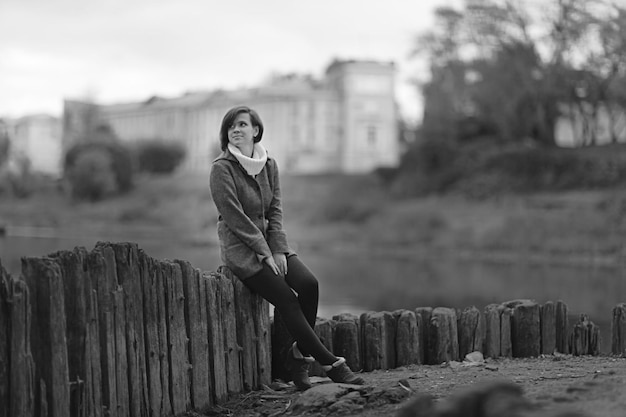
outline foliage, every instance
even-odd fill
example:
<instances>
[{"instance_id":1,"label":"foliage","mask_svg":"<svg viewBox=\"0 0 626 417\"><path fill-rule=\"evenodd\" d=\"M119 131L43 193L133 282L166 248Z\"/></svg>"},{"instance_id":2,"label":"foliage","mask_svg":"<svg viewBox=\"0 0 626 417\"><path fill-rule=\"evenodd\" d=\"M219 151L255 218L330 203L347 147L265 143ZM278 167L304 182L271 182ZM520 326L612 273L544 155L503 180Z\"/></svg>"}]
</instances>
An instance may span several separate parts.
<instances>
[{"instance_id":1,"label":"foliage","mask_svg":"<svg viewBox=\"0 0 626 417\"><path fill-rule=\"evenodd\" d=\"M68 179L71 184L73 197L80 199L85 199L91 201L97 201L102 199L107 196L115 193L117 189L115 174L112 167L113 163L113 159L112 154L102 147L88 147L77 153L66 173Z\"/></svg>"},{"instance_id":2,"label":"foliage","mask_svg":"<svg viewBox=\"0 0 626 417\"><path fill-rule=\"evenodd\" d=\"M561 115L559 105L570 104L588 127L585 137L580 139L579 145L596 144L598 109L603 106L609 110L609 117L615 118L626 111L626 26L626 8L603 0L552 0L542 4L540 13L529 1L495 0L466 0L464 10L447 7L437 8L435 27L417 37L415 52L427 56L431 67L431 78L421 85L425 102L423 122L424 134L430 139L453 140L462 136L460 129L466 119L471 118L494 129L492 138L502 142L521 142L529 138L545 146L555 146L555 124ZM610 132L612 142L617 142L618 132Z\"/></svg>"},{"instance_id":3,"label":"foliage","mask_svg":"<svg viewBox=\"0 0 626 417\"><path fill-rule=\"evenodd\" d=\"M404 156L392 188L398 195L421 196L436 193L448 193L453 192L480 198L507 193L523 193L541 191L557 191L579 189L591 189L611 187L626 182L626 147L622 145L597 146L592 149L575 149L537 146L534 142L503 144L495 144L489 141L475 142L464 144L452 144L441 141L429 140L417 145Z\"/></svg>"},{"instance_id":4,"label":"foliage","mask_svg":"<svg viewBox=\"0 0 626 417\"><path fill-rule=\"evenodd\" d=\"M186 154L186 150L180 143L157 140L145 140L140 142L134 150L139 171L160 174L168 174L173 172L183 161Z\"/></svg>"},{"instance_id":5,"label":"foliage","mask_svg":"<svg viewBox=\"0 0 626 417\"><path fill-rule=\"evenodd\" d=\"M73 146L66 154L64 163L65 175L70 184L73 196L80 199L85 198L93 201L101 199L110 194L129 191L132 187L133 181L133 165L132 158L128 149L115 141L103 141L99 142L83 142Z\"/></svg>"}]
</instances>

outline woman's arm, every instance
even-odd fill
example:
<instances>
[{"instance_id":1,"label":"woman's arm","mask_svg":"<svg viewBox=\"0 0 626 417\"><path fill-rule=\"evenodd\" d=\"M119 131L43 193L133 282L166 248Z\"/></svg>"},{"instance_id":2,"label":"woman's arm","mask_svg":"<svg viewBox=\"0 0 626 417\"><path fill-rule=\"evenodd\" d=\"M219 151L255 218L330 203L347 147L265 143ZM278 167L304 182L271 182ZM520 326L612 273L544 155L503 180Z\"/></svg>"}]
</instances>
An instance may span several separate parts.
<instances>
[{"instance_id":1,"label":"woman's arm","mask_svg":"<svg viewBox=\"0 0 626 417\"><path fill-rule=\"evenodd\" d=\"M215 204L224 221L230 230L246 245L256 253L266 258L272 256L272 252L262 233L245 213L237 195L234 179L227 166L227 162L218 162L213 164L210 175L210 188L212 197Z\"/></svg>"},{"instance_id":2,"label":"woman's arm","mask_svg":"<svg viewBox=\"0 0 626 417\"><path fill-rule=\"evenodd\" d=\"M271 201L269 211L265 214L268 220L267 239L270 248L273 253L288 253L290 250L287 241L286 234L283 229L283 215L278 167L275 161L271 160L273 169L268 173L274 177L272 177L273 181L273 196Z\"/></svg>"}]
</instances>

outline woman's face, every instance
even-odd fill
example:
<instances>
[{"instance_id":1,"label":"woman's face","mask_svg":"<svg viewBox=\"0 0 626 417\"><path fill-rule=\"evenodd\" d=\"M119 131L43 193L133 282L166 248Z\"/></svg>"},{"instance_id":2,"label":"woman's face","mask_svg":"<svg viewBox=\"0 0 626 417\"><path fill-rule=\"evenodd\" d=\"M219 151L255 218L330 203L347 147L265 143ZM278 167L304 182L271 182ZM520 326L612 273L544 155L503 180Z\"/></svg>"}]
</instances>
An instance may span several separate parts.
<instances>
[{"instance_id":1,"label":"woman's face","mask_svg":"<svg viewBox=\"0 0 626 417\"><path fill-rule=\"evenodd\" d=\"M258 134L259 128L252 125L250 114L246 113L239 113L236 117L232 125L228 129L228 138L230 143L241 150L246 149L251 149L254 145L254 137Z\"/></svg>"}]
</instances>

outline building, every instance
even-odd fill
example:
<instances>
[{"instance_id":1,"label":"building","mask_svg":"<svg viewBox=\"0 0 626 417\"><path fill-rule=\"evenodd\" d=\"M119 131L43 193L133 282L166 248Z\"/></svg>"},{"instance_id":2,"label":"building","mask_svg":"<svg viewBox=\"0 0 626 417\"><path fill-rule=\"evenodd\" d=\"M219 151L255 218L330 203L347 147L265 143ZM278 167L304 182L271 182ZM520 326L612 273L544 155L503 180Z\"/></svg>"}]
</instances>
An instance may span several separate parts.
<instances>
[{"instance_id":1,"label":"building","mask_svg":"<svg viewBox=\"0 0 626 417\"><path fill-rule=\"evenodd\" d=\"M590 105L585 103L579 107L563 105L560 106L561 114L556 123L555 128L555 140L560 146L571 147L577 147L589 145L603 145L613 143L626 143L626 112L620 107L616 106L612 107L602 104L594 108Z\"/></svg>"},{"instance_id":2,"label":"building","mask_svg":"<svg viewBox=\"0 0 626 417\"><path fill-rule=\"evenodd\" d=\"M61 125L59 119L50 115L40 114L38 115L31 115L8 121L6 126L10 142L9 157L11 163L22 164L26 163L31 171L56 177L60 177L62 172L62 144Z\"/></svg>"},{"instance_id":3,"label":"building","mask_svg":"<svg viewBox=\"0 0 626 417\"><path fill-rule=\"evenodd\" d=\"M122 141L133 142L150 139L183 142L187 150L186 168L197 171L208 170L212 160L219 152L219 130L222 117L228 109L236 105L245 104L257 110L265 126L263 142L270 155L276 159L283 172L298 173L320 173L327 172L358 173L367 172L377 168L397 165L400 153L397 130L398 115L394 95L395 68L393 64L370 61L335 61L328 66L323 80L315 80L309 76L295 75L276 77L265 84L254 88L226 91L221 90L189 93L177 98L153 97L143 102L97 106L98 117L110 125ZM81 130L77 120L93 115L92 108L86 103L66 101L64 119L67 143L71 143Z\"/></svg>"}]
</instances>

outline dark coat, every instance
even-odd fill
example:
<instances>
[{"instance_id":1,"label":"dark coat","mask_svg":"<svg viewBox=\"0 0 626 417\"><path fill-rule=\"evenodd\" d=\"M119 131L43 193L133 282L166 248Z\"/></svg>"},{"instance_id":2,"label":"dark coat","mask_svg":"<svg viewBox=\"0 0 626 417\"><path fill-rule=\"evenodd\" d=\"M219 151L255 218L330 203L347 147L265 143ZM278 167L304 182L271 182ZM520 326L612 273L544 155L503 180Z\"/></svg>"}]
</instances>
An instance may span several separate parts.
<instances>
[{"instance_id":1,"label":"dark coat","mask_svg":"<svg viewBox=\"0 0 626 417\"><path fill-rule=\"evenodd\" d=\"M222 261L241 279L246 279L262 270L262 259L270 256L274 253L285 253L288 257L294 254L288 245L282 223L283 219L278 169L275 160L269 157L264 167L256 177L250 176L232 154L227 149L213 161L210 177L210 190L219 214L217 227Z\"/></svg>"}]
</instances>

